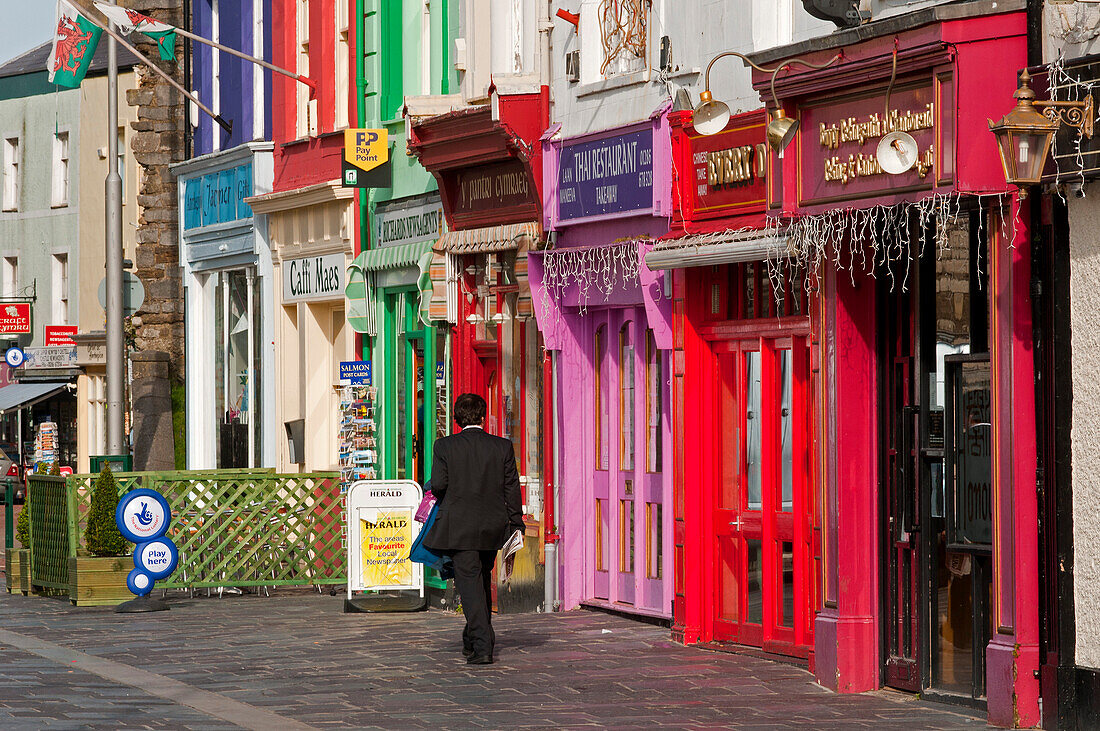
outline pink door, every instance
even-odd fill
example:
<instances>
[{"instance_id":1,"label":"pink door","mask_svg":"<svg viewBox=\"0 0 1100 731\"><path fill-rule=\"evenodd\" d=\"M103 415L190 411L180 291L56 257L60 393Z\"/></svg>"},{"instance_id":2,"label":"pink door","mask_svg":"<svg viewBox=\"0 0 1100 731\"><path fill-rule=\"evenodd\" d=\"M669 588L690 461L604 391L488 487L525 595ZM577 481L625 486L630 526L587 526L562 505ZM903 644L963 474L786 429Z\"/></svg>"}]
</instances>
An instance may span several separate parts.
<instances>
[{"instance_id":1,"label":"pink door","mask_svg":"<svg viewBox=\"0 0 1100 731\"><path fill-rule=\"evenodd\" d=\"M605 310L591 315L592 399L594 434L591 469L592 503L589 555L592 596L600 600L658 612L666 611L664 585L665 525L663 465L663 439L667 422L666 355L656 347L652 333L647 327L643 308Z\"/></svg>"}]
</instances>

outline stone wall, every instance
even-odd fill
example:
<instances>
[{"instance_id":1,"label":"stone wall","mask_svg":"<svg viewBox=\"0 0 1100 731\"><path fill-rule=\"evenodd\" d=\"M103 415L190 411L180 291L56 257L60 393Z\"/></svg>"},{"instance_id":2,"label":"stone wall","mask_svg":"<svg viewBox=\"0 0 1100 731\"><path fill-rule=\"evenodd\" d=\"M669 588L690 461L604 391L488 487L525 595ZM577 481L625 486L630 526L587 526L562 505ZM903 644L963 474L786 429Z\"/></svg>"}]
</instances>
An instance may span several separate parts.
<instances>
[{"instance_id":1,"label":"stone wall","mask_svg":"<svg viewBox=\"0 0 1100 731\"><path fill-rule=\"evenodd\" d=\"M184 129L186 110L182 95L157 74L140 64L137 68L138 87L128 92L127 101L138 109L138 121L133 123L132 153L141 170L137 200L139 211L134 273L144 282L146 297L142 310L135 320L137 350L164 351L170 356L172 377L180 382L183 376L184 338L183 293L179 269L176 184L168 165L184 159ZM185 27L182 0L123 0L120 4L172 25ZM175 62L161 62L155 44L140 34L132 34L131 39L142 53L183 84L183 38L177 38Z\"/></svg>"}]
</instances>

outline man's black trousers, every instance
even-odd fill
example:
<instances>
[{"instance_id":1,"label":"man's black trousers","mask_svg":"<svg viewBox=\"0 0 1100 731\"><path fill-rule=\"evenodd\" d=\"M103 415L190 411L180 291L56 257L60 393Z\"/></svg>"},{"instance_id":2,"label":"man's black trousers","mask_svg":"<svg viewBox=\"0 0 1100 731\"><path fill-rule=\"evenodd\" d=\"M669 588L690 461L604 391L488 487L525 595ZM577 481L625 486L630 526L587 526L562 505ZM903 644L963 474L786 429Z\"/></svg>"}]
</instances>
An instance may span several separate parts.
<instances>
[{"instance_id":1,"label":"man's black trousers","mask_svg":"<svg viewBox=\"0 0 1100 731\"><path fill-rule=\"evenodd\" d=\"M461 550L450 553L454 563L455 581L456 588L461 597L461 602L466 623L463 635L464 649L473 651L476 656L492 656L495 642L495 634L491 625L491 590L492 574L497 553L493 551Z\"/></svg>"}]
</instances>

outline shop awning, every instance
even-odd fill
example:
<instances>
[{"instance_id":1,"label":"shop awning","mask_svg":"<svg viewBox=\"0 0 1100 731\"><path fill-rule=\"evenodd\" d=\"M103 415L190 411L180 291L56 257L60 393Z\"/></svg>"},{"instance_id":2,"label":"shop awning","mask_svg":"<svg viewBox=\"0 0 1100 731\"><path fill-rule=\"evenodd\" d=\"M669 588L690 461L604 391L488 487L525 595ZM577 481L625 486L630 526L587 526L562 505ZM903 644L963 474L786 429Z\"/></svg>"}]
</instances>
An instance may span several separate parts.
<instances>
[{"instance_id":1,"label":"shop awning","mask_svg":"<svg viewBox=\"0 0 1100 731\"><path fill-rule=\"evenodd\" d=\"M783 235L762 235L758 232L730 232L728 236L709 234L690 235L678 238L660 240L645 256L645 264L652 270L681 268L758 261L787 255L787 241Z\"/></svg>"},{"instance_id":2,"label":"shop awning","mask_svg":"<svg viewBox=\"0 0 1100 731\"><path fill-rule=\"evenodd\" d=\"M435 250L449 252L454 254L487 253L534 248L541 237L541 227L536 221L517 224L513 224L446 232L435 246Z\"/></svg>"},{"instance_id":3,"label":"shop awning","mask_svg":"<svg viewBox=\"0 0 1100 731\"><path fill-rule=\"evenodd\" d=\"M416 266L423 255L431 251L435 243L434 239L421 242L410 243L363 251L353 260L350 266L358 267L363 271L375 271Z\"/></svg>"},{"instance_id":4,"label":"shop awning","mask_svg":"<svg viewBox=\"0 0 1100 731\"><path fill-rule=\"evenodd\" d=\"M49 398L60 391L68 387L68 382L43 382L41 383L21 383L13 384L0 388L0 414L5 413L13 409L30 406L41 401Z\"/></svg>"}]
</instances>

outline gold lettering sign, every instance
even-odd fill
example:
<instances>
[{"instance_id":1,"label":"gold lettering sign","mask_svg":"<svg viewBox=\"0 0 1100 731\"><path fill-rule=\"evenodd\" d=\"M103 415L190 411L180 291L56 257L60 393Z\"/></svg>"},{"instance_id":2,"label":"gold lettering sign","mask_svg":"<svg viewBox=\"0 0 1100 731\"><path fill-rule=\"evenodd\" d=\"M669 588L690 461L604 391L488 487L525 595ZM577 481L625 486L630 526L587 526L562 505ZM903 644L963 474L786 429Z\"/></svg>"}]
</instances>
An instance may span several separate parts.
<instances>
[{"instance_id":1,"label":"gold lettering sign","mask_svg":"<svg viewBox=\"0 0 1100 731\"><path fill-rule=\"evenodd\" d=\"M819 143L826 150L836 150L841 144L856 143L863 145L866 140L874 140L895 131L909 132L934 128L934 103L929 102L922 110L900 112L894 108L885 116L875 113L863 118L850 117L829 125L819 124ZM845 158L834 156L825 158L824 163L823 177L826 182L838 181L845 184L857 178L885 174L874 154L852 153ZM933 167L935 158L933 145L929 145L918 157L914 169L919 178L923 179Z\"/></svg>"},{"instance_id":2,"label":"gold lettering sign","mask_svg":"<svg viewBox=\"0 0 1100 731\"><path fill-rule=\"evenodd\" d=\"M766 151L762 142L754 146L743 146L706 152L707 184L712 189L722 186L752 181L754 177L764 177L766 169Z\"/></svg>"}]
</instances>

